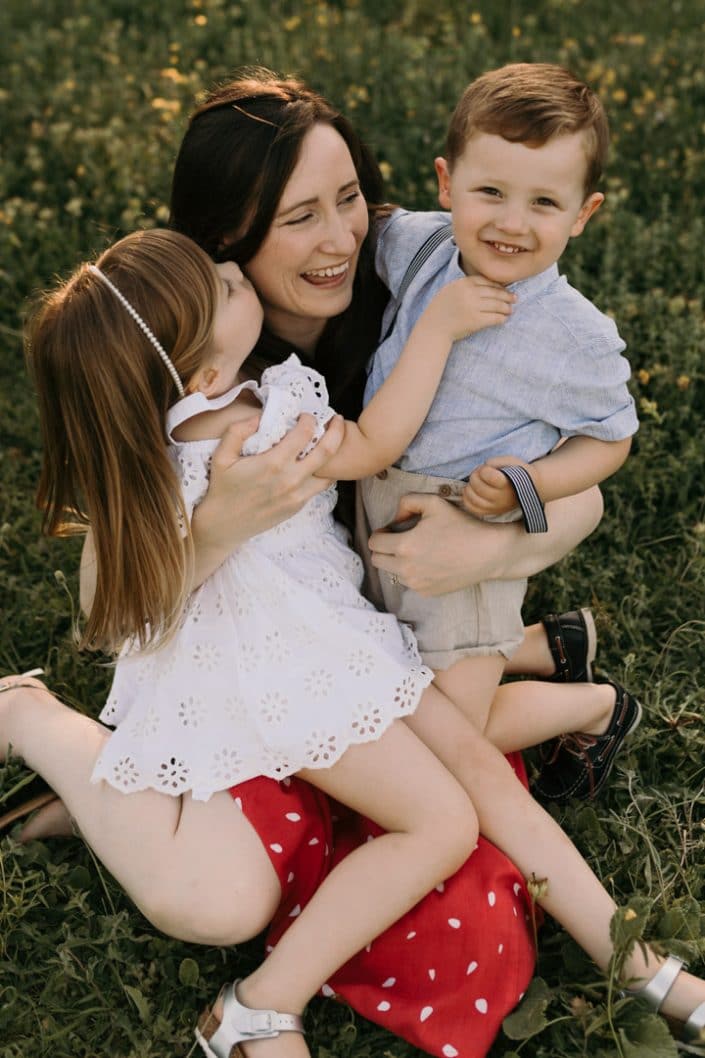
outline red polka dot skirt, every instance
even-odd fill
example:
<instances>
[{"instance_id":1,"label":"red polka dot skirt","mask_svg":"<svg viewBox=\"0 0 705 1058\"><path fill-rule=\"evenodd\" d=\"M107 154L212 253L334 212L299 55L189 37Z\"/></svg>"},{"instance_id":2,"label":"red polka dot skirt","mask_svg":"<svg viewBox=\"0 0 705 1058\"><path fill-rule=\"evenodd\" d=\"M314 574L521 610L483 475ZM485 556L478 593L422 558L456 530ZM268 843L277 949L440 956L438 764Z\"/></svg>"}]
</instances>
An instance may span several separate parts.
<instances>
[{"instance_id":1,"label":"red polka dot skirt","mask_svg":"<svg viewBox=\"0 0 705 1058\"><path fill-rule=\"evenodd\" d=\"M505 1017L518 1003L533 973L535 960L531 931L528 924L529 899L522 876L502 853L482 837L474 853L461 869L336 972L322 988L322 994L346 1000L358 1013L438 1058L484 1058ZM270 951L336 864L355 848L383 832L375 824L332 802L310 785L294 777L281 782L257 777L230 790L263 842L282 884L282 901L266 940ZM522 781L527 781L519 754L509 758Z\"/></svg>"}]
</instances>

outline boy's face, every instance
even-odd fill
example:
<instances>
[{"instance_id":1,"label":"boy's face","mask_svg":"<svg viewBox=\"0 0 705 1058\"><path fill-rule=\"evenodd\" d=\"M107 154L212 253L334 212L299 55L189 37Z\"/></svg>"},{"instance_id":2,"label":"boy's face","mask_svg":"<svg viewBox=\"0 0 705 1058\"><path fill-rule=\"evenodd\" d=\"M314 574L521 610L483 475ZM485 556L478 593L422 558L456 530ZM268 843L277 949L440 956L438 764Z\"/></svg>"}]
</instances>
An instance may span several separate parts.
<instances>
[{"instance_id":1,"label":"boy's face","mask_svg":"<svg viewBox=\"0 0 705 1058\"><path fill-rule=\"evenodd\" d=\"M508 141L495 134L476 133L468 140L464 152L450 171L444 158L437 158L435 163L439 184L439 201L442 207L452 211L454 236L460 252L461 267L468 274L479 273L496 282L507 285L542 272L560 258L569 239L580 234L591 215L599 208L604 196L598 192L585 197L586 159L583 132L554 137L538 148Z\"/></svg>"}]
</instances>

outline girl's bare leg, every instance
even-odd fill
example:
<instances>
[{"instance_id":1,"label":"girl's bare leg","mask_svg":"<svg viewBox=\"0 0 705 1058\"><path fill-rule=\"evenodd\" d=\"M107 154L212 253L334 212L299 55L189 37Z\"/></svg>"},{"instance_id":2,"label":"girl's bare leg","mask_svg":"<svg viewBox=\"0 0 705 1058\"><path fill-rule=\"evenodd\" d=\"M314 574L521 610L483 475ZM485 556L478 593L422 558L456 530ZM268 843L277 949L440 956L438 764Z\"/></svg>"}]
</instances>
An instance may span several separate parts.
<instances>
[{"instance_id":1,"label":"girl's bare leg","mask_svg":"<svg viewBox=\"0 0 705 1058\"><path fill-rule=\"evenodd\" d=\"M459 780L468 792L477 811L481 833L500 848L528 879L533 874L548 881L548 889L541 903L563 926L600 967L605 968L613 951L608 927L616 905L560 827L529 795L498 750L482 737L450 701L440 700L431 704L423 701L407 722ZM682 972L661 1009L671 1016L685 1021L696 1005L705 1000L705 982ZM647 949L646 955L637 947L628 963L626 973L638 983L652 977L663 960Z\"/></svg>"},{"instance_id":2,"label":"girl's bare leg","mask_svg":"<svg viewBox=\"0 0 705 1058\"><path fill-rule=\"evenodd\" d=\"M468 857L478 841L477 819L465 792L448 771L403 722L397 721L376 741L350 747L332 768L301 771L300 776L336 799L377 822L387 832L357 849L336 866L263 964L238 986L238 997L246 1006L298 1013L333 972L414 905L437 884L455 872ZM293 1058L307 1053L300 1037L286 1033L275 1039L250 1042L243 1049L248 1058ZM431 703L442 697L431 687L423 698Z\"/></svg>"},{"instance_id":3,"label":"girl's bare leg","mask_svg":"<svg viewBox=\"0 0 705 1058\"><path fill-rule=\"evenodd\" d=\"M578 683L562 684L523 681L500 686L495 694L484 735L503 753L524 749L568 732L580 732L596 735L605 733L613 713L617 694L611 684Z\"/></svg>"},{"instance_id":4,"label":"girl's bare leg","mask_svg":"<svg viewBox=\"0 0 705 1058\"><path fill-rule=\"evenodd\" d=\"M151 790L125 795L103 782L92 784L90 778L95 761L110 733L105 727L62 704L36 680L32 688L20 687L0 694L0 760L5 758L9 746L58 793L88 844L150 921L169 935L190 941L213 944L238 943L255 935L270 922L281 898L278 879L259 837L227 793L214 795L208 802L193 802L190 797L176 798Z\"/></svg>"}]
</instances>

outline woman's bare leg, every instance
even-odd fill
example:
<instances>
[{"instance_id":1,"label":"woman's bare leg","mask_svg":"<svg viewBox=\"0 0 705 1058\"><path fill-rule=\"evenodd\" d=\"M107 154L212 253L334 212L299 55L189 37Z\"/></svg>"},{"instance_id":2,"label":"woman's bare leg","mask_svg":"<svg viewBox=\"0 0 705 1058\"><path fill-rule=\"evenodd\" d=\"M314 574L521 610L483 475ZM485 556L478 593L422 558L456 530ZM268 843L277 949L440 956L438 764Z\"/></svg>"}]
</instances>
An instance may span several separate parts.
<instances>
[{"instance_id":1,"label":"woman's bare leg","mask_svg":"<svg viewBox=\"0 0 705 1058\"><path fill-rule=\"evenodd\" d=\"M540 902L545 909L558 920L600 967L605 968L613 951L609 933L609 924L616 905L567 836L555 822L529 795L499 751L480 735L451 702L442 700L431 705L423 701L415 714L406 721L457 777L469 794L478 814L481 833L501 849L526 877L547 878L547 892ZM662 1008L668 1015L684 1020L700 1002L705 1001L705 982L688 974L681 974ZM652 977L663 960L647 949L645 955L637 946L625 969L627 975L638 982Z\"/></svg>"},{"instance_id":2,"label":"woman's bare leg","mask_svg":"<svg viewBox=\"0 0 705 1058\"><path fill-rule=\"evenodd\" d=\"M225 944L240 942L258 933L272 918L280 899L279 881L259 837L227 793L214 795L208 802L194 802L190 797L176 798L152 790L124 795L104 782L94 784L89 781L95 761L110 733L105 727L59 702L36 680L32 688L20 687L0 694L0 759L4 759L9 746L57 792L89 845L151 922L170 935L194 942Z\"/></svg>"}]
</instances>

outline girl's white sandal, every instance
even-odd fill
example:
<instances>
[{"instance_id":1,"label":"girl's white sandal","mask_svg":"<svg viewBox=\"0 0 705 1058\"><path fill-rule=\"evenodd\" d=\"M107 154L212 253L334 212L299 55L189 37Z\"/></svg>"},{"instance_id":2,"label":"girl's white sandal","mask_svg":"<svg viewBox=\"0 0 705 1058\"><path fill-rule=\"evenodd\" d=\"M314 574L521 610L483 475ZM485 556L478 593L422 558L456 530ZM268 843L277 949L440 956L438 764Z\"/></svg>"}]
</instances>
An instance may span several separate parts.
<instances>
[{"instance_id":1,"label":"girl's white sandal","mask_svg":"<svg viewBox=\"0 0 705 1058\"><path fill-rule=\"evenodd\" d=\"M644 999L658 1013L682 969L686 966L685 962L676 956L669 955L657 972L645 985L637 989L626 989L624 994L637 998ZM705 1001L696 1007L683 1026L682 1035L683 1040L702 1040L705 1027Z\"/></svg>"},{"instance_id":2,"label":"girl's white sandal","mask_svg":"<svg viewBox=\"0 0 705 1058\"><path fill-rule=\"evenodd\" d=\"M242 1053L239 1047L232 1053L237 1044L278 1037L281 1032L294 1032L303 1033L303 1021L299 1015L281 1014L272 1010L251 1009L243 1005L237 998L236 989L241 980L236 980L229 990L223 990L223 1012L219 1027L210 1038L206 1039L201 1030L207 1022L195 1030L195 1036L207 1058L241 1058Z\"/></svg>"}]
</instances>

